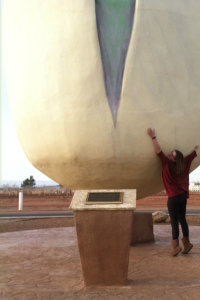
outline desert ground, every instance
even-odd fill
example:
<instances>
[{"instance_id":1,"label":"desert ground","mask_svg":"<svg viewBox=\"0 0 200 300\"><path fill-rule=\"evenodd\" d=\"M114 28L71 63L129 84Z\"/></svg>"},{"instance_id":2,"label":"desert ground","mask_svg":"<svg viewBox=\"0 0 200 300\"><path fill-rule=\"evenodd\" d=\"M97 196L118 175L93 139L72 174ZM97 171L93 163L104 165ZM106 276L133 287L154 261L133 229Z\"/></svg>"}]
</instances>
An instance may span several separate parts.
<instances>
[{"instance_id":1,"label":"desert ground","mask_svg":"<svg viewBox=\"0 0 200 300\"><path fill-rule=\"evenodd\" d=\"M69 208L73 195L73 191L70 190L63 187L33 187L35 188L23 189L23 212L18 211L18 194L21 189L11 188L5 188L0 190L0 217L4 214L18 213L19 217L22 213L41 213L43 212L48 213L52 212L60 213L71 212ZM0 232L7 232L36 229L74 226L74 221L73 216L69 217L56 217L24 218L21 216L21 218L0 218ZM160 193L138 200L136 210L140 211L144 210L159 211L157 210L166 211L167 209L167 197L164 191ZM200 210L200 193L196 192L191 192L188 201L187 209L191 212ZM188 215L187 220L190 225L200 225L200 215L194 214L196 215ZM170 220L168 217L164 224L169 224Z\"/></svg>"},{"instance_id":2,"label":"desert ground","mask_svg":"<svg viewBox=\"0 0 200 300\"><path fill-rule=\"evenodd\" d=\"M39 187L41 188L34 187L36 188L23 189L23 212L50 212L48 211L64 212L69 211L69 206L71 202L73 195L73 191L66 188L60 187ZM21 189L11 188L5 188L0 190L0 213L11 213L18 212L18 194ZM167 196L164 191L157 194L137 200L137 209L142 210L156 210L160 209L165 211L167 207ZM193 210L200 209L200 192L190 192L190 197L187 206L188 210Z\"/></svg>"}]
</instances>

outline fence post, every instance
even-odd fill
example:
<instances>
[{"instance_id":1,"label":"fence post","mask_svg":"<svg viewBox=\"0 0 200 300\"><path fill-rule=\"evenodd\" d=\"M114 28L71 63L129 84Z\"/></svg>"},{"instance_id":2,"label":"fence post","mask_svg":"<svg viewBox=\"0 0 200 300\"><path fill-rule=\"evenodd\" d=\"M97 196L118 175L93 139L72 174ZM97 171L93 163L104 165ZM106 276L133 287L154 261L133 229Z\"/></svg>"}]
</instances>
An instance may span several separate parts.
<instances>
[{"instance_id":1,"label":"fence post","mask_svg":"<svg viewBox=\"0 0 200 300\"><path fill-rule=\"evenodd\" d=\"M18 210L23 210L23 191L20 191L19 194L18 208Z\"/></svg>"}]
</instances>

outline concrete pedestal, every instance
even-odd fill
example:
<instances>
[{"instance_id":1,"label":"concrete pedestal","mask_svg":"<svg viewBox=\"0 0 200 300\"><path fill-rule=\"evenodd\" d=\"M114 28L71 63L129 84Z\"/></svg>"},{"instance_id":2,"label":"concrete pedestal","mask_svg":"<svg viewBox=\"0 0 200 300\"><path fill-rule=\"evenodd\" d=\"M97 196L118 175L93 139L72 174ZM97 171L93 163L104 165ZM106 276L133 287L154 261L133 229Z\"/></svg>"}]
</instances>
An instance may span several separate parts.
<instances>
[{"instance_id":1,"label":"concrete pedestal","mask_svg":"<svg viewBox=\"0 0 200 300\"><path fill-rule=\"evenodd\" d=\"M74 212L77 235L78 243L84 282L85 286L110 285L122 285L126 284L127 279L129 256L129 252L131 239L132 221L133 211L135 208L135 203L136 195L135 190L124 190L124 202L120 204L110 204L86 205L84 199L86 199L87 193L89 191L76 191L71 206Z\"/></svg>"},{"instance_id":2,"label":"concrete pedestal","mask_svg":"<svg viewBox=\"0 0 200 300\"><path fill-rule=\"evenodd\" d=\"M148 212L136 212L136 210L133 214L132 230L131 237L131 245L138 243L151 242L155 241L154 240L153 228L153 224L152 213Z\"/></svg>"}]
</instances>

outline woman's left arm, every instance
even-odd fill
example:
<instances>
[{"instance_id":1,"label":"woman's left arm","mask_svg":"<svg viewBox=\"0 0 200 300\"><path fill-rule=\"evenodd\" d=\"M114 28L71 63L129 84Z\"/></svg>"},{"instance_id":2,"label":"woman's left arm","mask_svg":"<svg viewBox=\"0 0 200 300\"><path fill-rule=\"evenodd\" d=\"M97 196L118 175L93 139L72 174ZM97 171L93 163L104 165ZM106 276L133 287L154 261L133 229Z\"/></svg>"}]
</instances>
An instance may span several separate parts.
<instances>
[{"instance_id":1,"label":"woman's left arm","mask_svg":"<svg viewBox=\"0 0 200 300\"><path fill-rule=\"evenodd\" d=\"M155 132L155 129L148 128L147 131L148 135L152 138L153 145L156 153L158 154L162 151L157 139Z\"/></svg>"}]
</instances>

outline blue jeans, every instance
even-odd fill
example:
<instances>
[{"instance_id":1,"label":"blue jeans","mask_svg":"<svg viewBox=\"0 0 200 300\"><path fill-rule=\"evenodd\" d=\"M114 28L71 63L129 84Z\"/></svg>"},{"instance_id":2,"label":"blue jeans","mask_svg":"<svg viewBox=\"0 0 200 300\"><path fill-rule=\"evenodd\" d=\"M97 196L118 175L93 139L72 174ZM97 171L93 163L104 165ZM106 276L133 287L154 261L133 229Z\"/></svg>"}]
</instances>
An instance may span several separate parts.
<instances>
[{"instance_id":1,"label":"blue jeans","mask_svg":"<svg viewBox=\"0 0 200 300\"><path fill-rule=\"evenodd\" d=\"M179 237L179 222L180 222L182 230L183 236L185 237L189 237L189 232L188 225L186 219L186 213L187 197L187 193L183 193L183 194L174 197L170 197L169 196L167 206L168 204L168 209L171 221L172 231L172 239L178 239Z\"/></svg>"}]
</instances>

